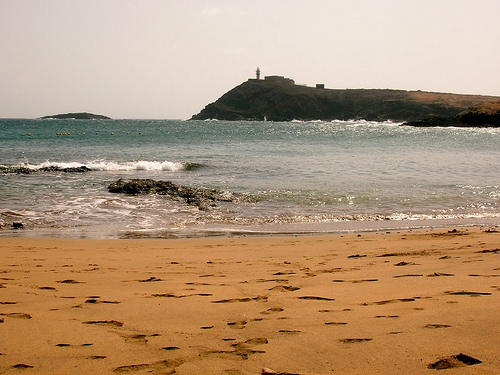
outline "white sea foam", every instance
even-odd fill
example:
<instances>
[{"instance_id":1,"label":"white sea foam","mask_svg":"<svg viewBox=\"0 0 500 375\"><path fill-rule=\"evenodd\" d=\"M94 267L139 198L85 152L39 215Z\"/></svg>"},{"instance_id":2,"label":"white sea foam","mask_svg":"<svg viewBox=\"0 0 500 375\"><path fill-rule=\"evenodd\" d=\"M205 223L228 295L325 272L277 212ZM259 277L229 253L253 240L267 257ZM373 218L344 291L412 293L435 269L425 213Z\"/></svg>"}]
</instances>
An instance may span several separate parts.
<instances>
[{"instance_id":1,"label":"white sea foam","mask_svg":"<svg viewBox=\"0 0 500 375\"><path fill-rule=\"evenodd\" d=\"M91 170L106 171L170 171L174 172L186 169L186 164L178 162L166 161L150 161L142 160L130 162L121 162L102 160L93 160L95 161L75 162L58 162L46 161L42 163L34 165L28 164L22 166L35 170L51 167L66 168L75 168L85 166Z\"/></svg>"}]
</instances>

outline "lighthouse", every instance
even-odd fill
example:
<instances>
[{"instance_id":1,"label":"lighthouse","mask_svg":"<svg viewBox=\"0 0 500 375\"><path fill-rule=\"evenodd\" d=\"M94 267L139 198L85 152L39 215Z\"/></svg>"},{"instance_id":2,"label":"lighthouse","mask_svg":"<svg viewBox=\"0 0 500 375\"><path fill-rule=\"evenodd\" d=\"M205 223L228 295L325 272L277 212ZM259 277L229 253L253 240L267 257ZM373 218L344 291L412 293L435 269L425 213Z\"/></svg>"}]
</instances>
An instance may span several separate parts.
<instances>
[{"instance_id":1,"label":"lighthouse","mask_svg":"<svg viewBox=\"0 0 500 375\"><path fill-rule=\"evenodd\" d=\"M259 80L260 78L260 74L261 72L259 67L257 67L256 72L256 79Z\"/></svg>"}]
</instances>

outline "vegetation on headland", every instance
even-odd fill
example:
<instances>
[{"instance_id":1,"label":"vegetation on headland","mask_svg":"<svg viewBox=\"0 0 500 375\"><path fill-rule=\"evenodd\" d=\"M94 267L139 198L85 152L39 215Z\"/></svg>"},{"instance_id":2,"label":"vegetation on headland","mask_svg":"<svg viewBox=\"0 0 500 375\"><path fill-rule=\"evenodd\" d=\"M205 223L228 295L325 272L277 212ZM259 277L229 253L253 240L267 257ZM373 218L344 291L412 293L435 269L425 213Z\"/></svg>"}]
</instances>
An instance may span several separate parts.
<instances>
[{"instance_id":1,"label":"vegetation on headland","mask_svg":"<svg viewBox=\"0 0 500 375\"><path fill-rule=\"evenodd\" d=\"M427 92L384 89L326 89L296 85L290 80L263 80L251 79L230 90L216 101L207 105L200 113L192 116L192 120L216 119L221 120L257 120L282 121L301 120L305 121L314 120L353 120L362 119L370 121L415 121L431 117L451 117L471 107L487 102L499 101L500 97Z\"/></svg>"},{"instance_id":2,"label":"vegetation on headland","mask_svg":"<svg viewBox=\"0 0 500 375\"><path fill-rule=\"evenodd\" d=\"M98 119L102 120L103 119L110 119L112 118L103 115L99 115L85 112L80 112L82 113L71 113L52 115L41 117L39 118L42 119L84 119L82 120Z\"/></svg>"}]
</instances>

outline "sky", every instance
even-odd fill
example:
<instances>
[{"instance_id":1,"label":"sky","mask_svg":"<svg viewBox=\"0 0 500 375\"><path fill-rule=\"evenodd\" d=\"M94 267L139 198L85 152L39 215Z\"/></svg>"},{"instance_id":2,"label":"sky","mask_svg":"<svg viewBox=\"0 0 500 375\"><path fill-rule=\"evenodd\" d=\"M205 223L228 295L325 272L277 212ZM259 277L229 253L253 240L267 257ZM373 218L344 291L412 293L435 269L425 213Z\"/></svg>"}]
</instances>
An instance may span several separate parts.
<instances>
[{"instance_id":1,"label":"sky","mask_svg":"<svg viewBox=\"0 0 500 375\"><path fill-rule=\"evenodd\" d=\"M259 66L263 75L281 75L294 79L297 84L313 85L324 82L326 89L386 88L500 96L500 0L96 0L0 0L0 118L31 118L67 112L90 112L120 119L187 119L234 87L255 76L255 69Z\"/></svg>"}]
</instances>

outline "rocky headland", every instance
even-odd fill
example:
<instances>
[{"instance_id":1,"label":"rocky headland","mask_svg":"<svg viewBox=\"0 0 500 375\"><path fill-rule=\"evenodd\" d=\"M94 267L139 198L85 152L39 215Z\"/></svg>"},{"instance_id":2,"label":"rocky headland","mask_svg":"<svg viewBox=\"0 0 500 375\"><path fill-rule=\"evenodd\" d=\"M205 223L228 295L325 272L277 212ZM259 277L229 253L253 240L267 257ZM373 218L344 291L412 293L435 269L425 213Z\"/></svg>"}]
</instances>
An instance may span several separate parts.
<instances>
[{"instance_id":1,"label":"rocky headland","mask_svg":"<svg viewBox=\"0 0 500 375\"><path fill-rule=\"evenodd\" d=\"M500 127L500 101L495 102L488 102L472 107L467 110L462 112L457 115L449 117L431 117L425 118L419 121L414 121L406 122L402 125L421 127L448 127L452 126L457 127Z\"/></svg>"},{"instance_id":2,"label":"rocky headland","mask_svg":"<svg viewBox=\"0 0 500 375\"><path fill-rule=\"evenodd\" d=\"M68 119L89 120L96 119L101 120L105 120L110 119L112 118L102 115L100 115L84 112L80 113L73 113L59 114L40 117L40 119Z\"/></svg>"},{"instance_id":3,"label":"rocky headland","mask_svg":"<svg viewBox=\"0 0 500 375\"><path fill-rule=\"evenodd\" d=\"M293 80L282 77L271 76L264 79L251 79L239 85L226 93L216 101L207 105L201 112L191 117L192 120L202 120L213 119L234 121L241 120L273 121L310 120L353 120L364 119L370 121L415 121L431 117L451 117L471 107L487 102L499 101L500 97L427 92L384 89L326 89L321 85L310 87L295 84Z\"/></svg>"}]
</instances>

